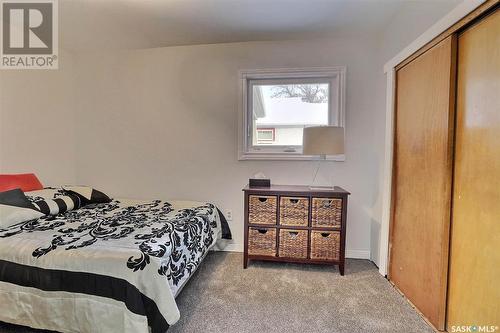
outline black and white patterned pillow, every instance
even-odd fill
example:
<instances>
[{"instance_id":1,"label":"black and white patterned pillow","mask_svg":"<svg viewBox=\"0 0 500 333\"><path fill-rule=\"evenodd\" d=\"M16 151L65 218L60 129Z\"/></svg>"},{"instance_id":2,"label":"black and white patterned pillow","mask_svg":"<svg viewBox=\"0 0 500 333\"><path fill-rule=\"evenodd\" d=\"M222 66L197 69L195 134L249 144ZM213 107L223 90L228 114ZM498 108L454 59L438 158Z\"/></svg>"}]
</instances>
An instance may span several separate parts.
<instances>
[{"instance_id":1,"label":"black and white patterned pillow","mask_svg":"<svg viewBox=\"0 0 500 333\"><path fill-rule=\"evenodd\" d=\"M74 210L93 203L107 203L112 200L105 194L88 186L64 186L61 188L53 188L49 187L42 190L27 192L26 195L36 208L36 209L46 215L57 215L69 211Z\"/></svg>"},{"instance_id":2,"label":"black and white patterned pillow","mask_svg":"<svg viewBox=\"0 0 500 333\"><path fill-rule=\"evenodd\" d=\"M108 203L112 201L106 194L91 187L85 186L63 186L63 190L69 195L70 194L77 195L80 199L82 203L82 206L90 204L99 203Z\"/></svg>"},{"instance_id":3,"label":"black and white patterned pillow","mask_svg":"<svg viewBox=\"0 0 500 333\"><path fill-rule=\"evenodd\" d=\"M21 189L8 190L0 193L0 229L9 227L19 223L39 218L43 216L44 214L38 211L34 205L30 202Z\"/></svg>"},{"instance_id":4,"label":"black and white patterned pillow","mask_svg":"<svg viewBox=\"0 0 500 333\"><path fill-rule=\"evenodd\" d=\"M60 195L53 199L34 200L33 204L39 211L46 215L56 215L82 207L82 201L79 196L71 193L67 193L66 195Z\"/></svg>"},{"instance_id":5,"label":"black and white patterned pillow","mask_svg":"<svg viewBox=\"0 0 500 333\"><path fill-rule=\"evenodd\" d=\"M24 193L28 199L32 202L40 201L41 200L54 199L60 196L66 195L64 190L62 188L46 187L45 188L41 190L29 191Z\"/></svg>"}]
</instances>

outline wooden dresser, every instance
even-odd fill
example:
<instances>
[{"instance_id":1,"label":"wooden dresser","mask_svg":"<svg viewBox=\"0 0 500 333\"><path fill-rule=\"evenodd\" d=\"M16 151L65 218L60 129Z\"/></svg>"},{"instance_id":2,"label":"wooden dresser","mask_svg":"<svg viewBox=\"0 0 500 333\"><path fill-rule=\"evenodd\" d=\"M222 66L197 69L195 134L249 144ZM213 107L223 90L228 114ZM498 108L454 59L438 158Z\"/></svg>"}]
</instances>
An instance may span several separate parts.
<instances>
[{"instance_id":1,"label":"wooden dresser","mask_svg":"<svg viewBox=\"0 0 500 333\"><path fill-rule=\"evenodd\" d=\"M308 186L273 185L268 188L251 188L247 186L243 189L245 198L244 255L244 268L247 268L249 260L263 260L304 263L339 265L340 274L344 276L346 223L348 192L338 186L332 189L311 190Z\"/></svg>"}]
</instances>

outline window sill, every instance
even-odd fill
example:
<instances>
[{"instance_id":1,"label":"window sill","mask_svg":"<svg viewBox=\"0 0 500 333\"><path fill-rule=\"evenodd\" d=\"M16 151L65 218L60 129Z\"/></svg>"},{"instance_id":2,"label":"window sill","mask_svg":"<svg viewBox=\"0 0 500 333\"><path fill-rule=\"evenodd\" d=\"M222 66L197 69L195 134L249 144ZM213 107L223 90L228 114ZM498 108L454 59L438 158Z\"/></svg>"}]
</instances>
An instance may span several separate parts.
<instances>
[{"instance_id":1,"label":"window sill","mask_svg":"<svg viewBox=\"0 0 500 333\"><path fill-rule=\"evenodd\" d=\"M258 160L281 161L319 161L321 157L317 156L285 153L274 153L270 152L266 153L260 152L247 152L245 153L240 153L238 159L239 161L252 160ZM326 156L326 161L331 161L342 162L346 160L344 153L340 155L332 155Z\"/></svg>"}]
</instances>

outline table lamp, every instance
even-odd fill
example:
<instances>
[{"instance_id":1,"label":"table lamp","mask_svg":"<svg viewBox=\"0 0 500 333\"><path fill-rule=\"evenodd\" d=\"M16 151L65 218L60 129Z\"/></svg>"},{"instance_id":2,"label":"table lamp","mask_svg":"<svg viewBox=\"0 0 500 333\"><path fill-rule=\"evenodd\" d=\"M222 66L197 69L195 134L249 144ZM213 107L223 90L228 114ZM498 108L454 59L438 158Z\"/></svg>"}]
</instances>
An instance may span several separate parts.
<instances>
[{"instance_id":1,"label":"table lamp","mask_svg":"<svg viewBox=\"0 0 500 333\"><path fill-rule=\"evenodd\" d=\"M314 186L315 181L322 161L325 161L327 155L336 155L344 153L344 127L328 126L318 126L316 127L305 127L303 133L303 155L319 155L320 157L310 188L311 190L318 189L332 189L334 186Z\"/></svg>"}]
</instances>

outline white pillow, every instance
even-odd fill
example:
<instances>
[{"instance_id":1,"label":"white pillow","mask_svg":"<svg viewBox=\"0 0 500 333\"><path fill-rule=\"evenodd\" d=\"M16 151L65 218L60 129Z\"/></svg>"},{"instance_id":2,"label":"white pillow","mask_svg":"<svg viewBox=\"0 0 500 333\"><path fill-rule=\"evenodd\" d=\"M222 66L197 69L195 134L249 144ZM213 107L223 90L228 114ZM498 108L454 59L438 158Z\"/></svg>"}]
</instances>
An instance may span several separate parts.
<instances>
[{"instance_id":1,"label":"white pillow","mask_svg":"<svg viewBox=\"0 0 500 333\"><path fill-rule=\"evenodd\" d=\"M45 215L44 214L34 209L19 207L4 205L0 204L0 229L8 228L16 224L40 218Z\"/></svg>"},{"instance_id":2,"label":"white pillow","mask_svg":"<svg viewBox=\"0 0 500 333\"><path fill-rule=\"evenodd\" d=\"M42 217L44 214L35 208L24 194L21 189L8 190L0 193L0 228L3 229L8 228L16 224L24 222Z\"/></svg>"}]
</instances>

